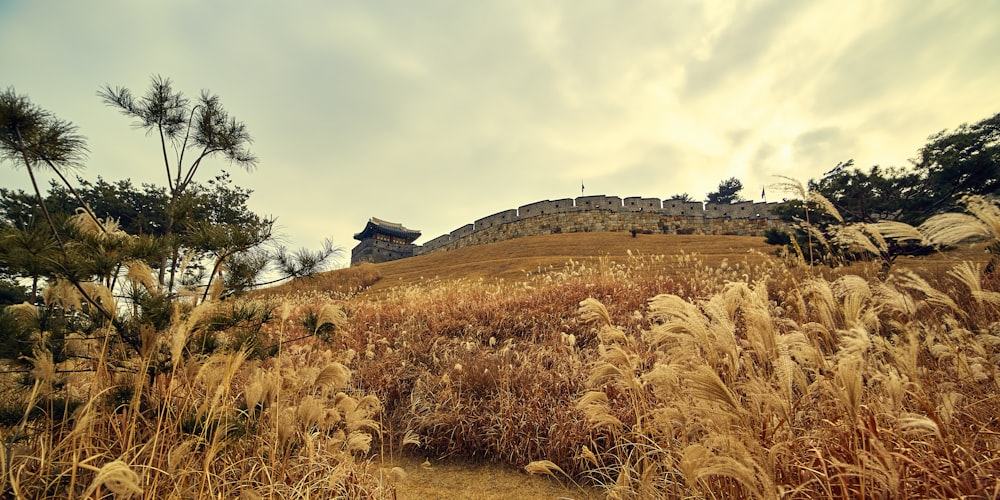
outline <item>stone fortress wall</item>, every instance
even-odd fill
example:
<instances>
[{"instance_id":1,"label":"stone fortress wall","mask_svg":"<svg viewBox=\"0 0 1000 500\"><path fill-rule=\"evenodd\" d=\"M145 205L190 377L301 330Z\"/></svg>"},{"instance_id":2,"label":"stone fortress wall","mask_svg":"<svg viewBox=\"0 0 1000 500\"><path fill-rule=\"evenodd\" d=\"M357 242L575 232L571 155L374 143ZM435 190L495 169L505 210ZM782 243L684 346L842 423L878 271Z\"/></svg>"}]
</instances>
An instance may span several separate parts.
<instances>
[{"instance_id":1,"label":"stone fortress wall","mask_svg":"<svg viewBox=\"0 0 1000 500\"><path fill-rule=\"evenodd\" d=\"M623 197L598 195L535 202L515 209L506 210L477 220L415 247L414 251L416 255L502 241L515 238L558 233L587 232L626 232L676 234L701 234L763 236L768 228L784 225L771 209L778 203L763 203L743 202L731 204L720 204L635 197Z\"/></svg>"}]
</instances>

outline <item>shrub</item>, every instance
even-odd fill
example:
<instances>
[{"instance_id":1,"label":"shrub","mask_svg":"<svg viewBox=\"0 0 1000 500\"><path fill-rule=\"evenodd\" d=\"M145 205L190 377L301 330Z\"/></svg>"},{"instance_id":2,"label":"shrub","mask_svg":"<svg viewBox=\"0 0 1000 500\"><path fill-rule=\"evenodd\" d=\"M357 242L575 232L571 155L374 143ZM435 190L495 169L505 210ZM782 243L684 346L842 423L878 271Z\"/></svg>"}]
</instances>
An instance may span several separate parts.
<instances>
[{"instance_id":1,"label":"shrub","mask_svg":"<svg viewBox=\"0 0 1000 500\"><path fill-rule=\"evenodd\" d=\"M764 234L766 244L784 246L790 245L791 241L791 235L786 231L776 228L768 228Z\"/></svg>"}]
</instances>

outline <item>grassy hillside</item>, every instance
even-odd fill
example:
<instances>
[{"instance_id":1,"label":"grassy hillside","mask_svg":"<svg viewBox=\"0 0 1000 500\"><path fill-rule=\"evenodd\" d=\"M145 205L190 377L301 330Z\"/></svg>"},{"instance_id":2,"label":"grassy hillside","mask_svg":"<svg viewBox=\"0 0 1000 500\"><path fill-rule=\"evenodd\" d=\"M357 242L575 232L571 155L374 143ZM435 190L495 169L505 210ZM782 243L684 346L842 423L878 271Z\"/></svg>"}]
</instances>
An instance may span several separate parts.
<instances>
[{"instance_id":1,"label":"grassy hillside","mask_svg":"<svg viewBox=\"0 0 1000 500\"><path fill-rule=\"evenodd\" d=\"M707 263L718 264L725 260L733 261L747 259L757 262L765 258L764 253L773 253L774 247L767 246L760 237L687 235L639 235L634 239L627 233L571 233L520 238L487 245L474 246L369 266L338 270L270 289L266 292L280 294L296 291L323 290L344 292L363 283L377 279L368 292L379 292L395 286L415 284L423 280L481 279L514 281L525 279L530 275L564 269L570 261L593 264L602 258L618 260L634 255L676 255L698 253Z\"/></svg>"},{"instance_id":2,"label":"grassy hillside","mask_svg":"<svg viewBox=\"0 0 1000 500\"><path fill-rule=\"evenodd\" d=\"M22 370L7 370L0 395L0 432L8 451L0 455L0 492L15 498L141 496L153 498L387 498L456 497L459 483L480 482L468 497L510 497L719 498L996 498L1000 490L1000 279L986 270L983 244L919 258L900 258L883 280L877 263L860 262L845 268L811 267L776 258L759 238L584 233L529 238L333 272L225 301L181 302L164 329L143 329L139 351L123 349L101 328L71 333L63 350L36 349ZM38 309L26 304L9 308L8 322L37 319ZM464 463L488 464L473 476L440 476ZM569 489L522 481L525 473L554 476ZM511 483L490 488L500 469Z\"/></svg>"},{"instance_id":3,"label":"grassy hillside","mask_svg":"<svg viewBox=\"0 0 1000 500\"><path fill-rule=\"evenodd\" d=\"M306 291L347 292L363 289L365 295L377 294L390 288L416 284L422 281L463 279L467 280L512 281L524 280L532 275L564 270L571 261L581 263L595 263L601 260L624 261L632 256L655 255L674 257L686 254L696 254L705 265L717 266L725 262L741 262L759 264L774 259L775 246L767 245L762 237L697 235L639 235L634 238L627 233L573 233L529 237L435 253L396 261L332 271L264 290L263 295L278 295ZM964 260L985 263L990 255L984 252L984 244L963 246L952 251L921 257L900 257L897 266L927 273L938 273ZM664 273L683 273L685 268L663 264L656 271Z\"/></svg>"},{"instance_id":4,"label":"grassy hillside","mask_svg":"<svg viewBox=\"0 0 1000 500\"><path fill-rule=\"evenodd\" d=\"M336 272L275 291L307 312L331 295L348 316L331 343L354 372L354 390L377 396L384 406L382 453L497 461L599 488L612 495L749 497L804 496L843 497L895 496L936 497L996 493L1000 427L992 416L999 409L1000 301L995 281L981 275L987 257L981 245L919 258L900 258L887 281L877 279L877 265L862 262L846 268L792 266L772 256L760 238L605 234L547 235Z\"/></svg>"}]
</instances>

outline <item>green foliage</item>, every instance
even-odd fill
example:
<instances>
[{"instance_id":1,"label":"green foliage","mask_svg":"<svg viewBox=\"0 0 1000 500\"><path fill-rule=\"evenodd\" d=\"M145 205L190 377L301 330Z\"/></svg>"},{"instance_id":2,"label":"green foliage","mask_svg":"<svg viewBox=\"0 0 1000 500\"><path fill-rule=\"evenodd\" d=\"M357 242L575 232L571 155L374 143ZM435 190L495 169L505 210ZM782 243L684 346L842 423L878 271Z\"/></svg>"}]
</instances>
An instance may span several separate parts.
<instances>
[{"instance_id":1,"label":"green foliage","mask_svg":"<svg viewBox=\"0 0 1000 500\"><path fill-rule=\"evenodd\" d=\"M0 308L8 305L21 303L28 300L28 289L19 283L9 278L0 277Z\"/></svg>"},{"instance_id":2,"label":"green foliage","mask_svg":"<svg viewBox=\"0 0 1000 500\"><path fill-rule=\"evenodd\" d=\"M122 411L130 405L134 399L135 395L135 386L128 384L121 384L112 387L104 396L104 403L107 408L113 412L117 413Z\"/></svg>"},{"instance_id":3,"label":"green foliage","mask_svg":"<svg viewBox=\"0 0 1000 500\"><path fill-rule=\"evenodd\" d=\"M223 277L226 294L238 297L244 294L261 283L261 275L267 270L272 258L268 252L257 249L236 253L226 259L226 272Z\"/></svg>"},{"instance_id":4,"label":"green foliage","mask_svg":"<svg viewBox=\"0 0 1000 500\"><path fill-rule=\"evenodd\" d=\"M918 223L922 208L920 187L922 183L919 175L915 172L891 168L885 169L875 166L866 171L853 166L853 160L849 160L826 172L819 181L810 181L809 189L818 191L832 203L842 216L845 222L875 222L883 220L897 220L913 224Z\"/></svg>"},{"instance_id":5,"label":"green foliage","mask_svg":"<svg viewBox=\"0 0 1000 500\"><path fill-rule=\"evenodd\" d=\"M11 86L6 91L0 92L0 161L7 161L16 166L22 166L30 170L38 164L42 164L54 169L79 167L86 156L85 138L77 133L77 127L69 122L59 119L51 113L32 103L26 95L18 95Z\"/></svg>"},{"instance_id":6,"label":"green foliage","mask_svg":"<svg viewBox=\"0 0 1000 500\"><path fill-rule=\"evenodd\" d=\"M90 239L89 244L76 249L77 253L91 252L76 260L90 262L90 266L78 273L106 276L125 258L145 260L153 269L158 269L175 248L196 251L196 259L186 270L196 273L206 265L204 259L260 246L268 240L275 219L261 217L246 207L252 190L234 186L228 173L224 172L205 184L192 183L174 211L186 221L178 233L168 238L165 232L166 216L170 201L164 189L146 183L140 190L127 180L111 183L99 178L94 184L78 177L80 187L74 191L86 200L94 214L108 221L114 221L119 229L135 237L129 238L127 254L111 255L107 242L102 242L98 251ZM0 220L7 223L4 233L11 236L7 245L0 243L0 255L16 266L18 274L29 276L52 276L51 263L36 257L58 249L50 230L29 223L43 218L34 197L24 192L0 188ZM44 200L55 221L65 220L74 213L78 204L68 189L53 182ZM80 238L66 223L56 223L61 239ZM255 287L257 274L243 275L242 290ZM2 253L8 247L13 253L9 255Z\"/></svg>"},{"instance_id":7,"label":"green foliage","mask_svg":"<svg viewBox=\"0 0 1000 500\"><path fill-rule=\"evenodd\" d=\"M217 331L206 329L202 329L195 333L187 344L187 348L190 353L200 355L210 355L218 351L223 346Z\"/></svg>"},{"instance_id":8,"label":"green foliage","mask_svg":"<svg viewBox=\"0 0 1000 500\"><path fill-rule=\"evenodd\" d=\"M772 211L787 221L803 220L795 236L797 246L811 255L815 243L824 246L819 260L810 256L809 261L850 262L871 252L858 253L838 245L834 238L823 238L856 224L862 225L890 221L900 222L915 226L936 214L956 208L964 195L996 195L1000 189L1000 113L972 125L963 125L952 131L943 131L933 135L919 153L913 169L885 168L875 166L865 170L854 167L853 160L838 164L817 181L810 181L808 192L818 194L828 205L818 203L803 191L798 198L809 198L807 203L800 200L786 201ZM927 253L930 248L914 242L890 238L880 243L879 257L887 268L898 255Z\"/></svg>"},{"instance_id":9,"label":"green foliage","mask_svg":"<svg viewBox=\"0 0 1000 500\"><path fill-rule=\"evenodd\" d=\"M146 470L161 471L191 462L188 455L164 451L191 445L188 435L172 441L162 436L183 429L210 439L194 446L193 452L219 453L221 440L268 446L279 436L247 435L242 412L229 410L230 397L219 399L218 388L228 389L241 363L277 356L280 345L264 327L273 317L276 304L223 299L254 287L275 255L265 245L271 241L274 219L257 216L246 207L251 190L235 186L225 171L202 186L193 179L204 160L219 156L248 169L256 165L244 124L229 117L216 97L205 92L193 104L171 89L169 81L156 77L148 95L135 100L127 90L106 88L100 95L160 139L168 176L167 187L77 178L78 188L69 182L64 171L79 166L87 149L73 127L10 90L0 94L0 158L28 171L34 194L0 188L0 358L7 369L0 397L0 422L7 436L0 490L15 488L24 497L74 496L90 497L103 475L123 473L132 493L142 491L130 467L116 450L137 449L155 442L145 456L157 458ZM333 250L329 243L320 253L301 251L291 257L281 248L283 266L298 276L318 271ZM60 177L43 197L34 173L44 166ZM266 466L286 463L295 445L253 450L250 456L275 456L274 448L287 451ZM204 496L204 487L186 488L183 472L178 483L163 487L182 496ZM335 371L342 390L350 374L346 368ZM206 473L216 477L230 476L224 467ZM29 294L18 280L27 278L33 283ZM241 380L249 380L258 374L244 369ZM259 429L277 430L275 418ZM74 453L73 458L56 457L60 449ZM340 447L348 452L360 450L358 443ZM91 397L81 409L77 394ZM175 150L172 164L167 150Z\"/></svg>"},{"instance_id":10,"label":"green foliage","mask_svg":"<svg viewBox=\"0 0 1000 500\"><path fill-rule=\"evenodd\" d=\"M245 350L249 353L247 359L262 359L276 354L262 331L263 326L274 319L274 304L266 301L244 300L224 301L207 317L203 320L198 348L204 352L212 352L223 346L230 352ZM227 339L222 339L218 335L224 331Z\"/></svg>"},{"instance_id":11,"label":"green foliage","mask_svg":"<svg viewBox=\"0 0 1000 500\"><path fill-rule=\"evenodd\" d=\"M134 186L129 179L112 182L107 181L100 176L93 183L79 176L75 179L78 185L75 190L84 201L88 204L95 216L104 219L110 218L115 220L120 228L130 234L139 235L163 235L165 222L164 210L167 204L167 195L164 188L149 184ZM79 203L68 189L52 183L45 201L56 211L72 212Z\"/></svg>"},{"instance_id":12,"label":"green foliage","mask_svg":"<svg viewBox=\"0 0 1000 500\"><path fill-rule=\"evenodd\" d=\"M944 130L930 137L928 142L919 152L913 168L921 175L923 183L921 195L923 199L925 217L946 210L954 210L963 195L992 195L1000 191L1000 113L971 125L965 123L952 131Z\"/></svg>"},{"instance_id":13,"label":"green foliage","mask_svg":"<svg viewBox=\"0 0 1000 500\"><path fill-rule=\"evenodd\" d=\"M747 201L738 195L743 188L742 182L733 177L722 181L719 185L718 190L707 194L707 199L708 203L729 204L743 201Z\"/></svg>"},{"instance_id":14,"label":"green foliage","mask_svg":"<svg viewBox=\"0 0 1000 500\"><path fill-rule=\"evenodd\" d=\"M306 248L301 248L298 250L290 253L285 247L280 247L277 252L275 259L282 275L294 278L308 276L321 271L325 263L331 256L340 254L340 249L334 247L332 241L328 239L323 242L323 246L321 250L313 252Z\"/></svg>"},{"instance_id":15,"label":"green foliage","mask_svg":"<svg viewBox=\"0 0 1000 500\"><path fill-rule=\"evenodd\" d=\"M193 213L199 205L190 189L196 174L204 160L220 156L246 169L255 168L258 159L248 150L252 141L245 124L230 116L222 106L219 97L206 91L202 92L197 102L193 103L180 91L174 91L171 80L155 75L146 94L137 99L128 88L105 86L97 94L107 104L133 120L135 125L159 137L167 179L169 200L165 214L163 235L172 246L172 255L161 260L158 280L169 292L174 290L178 271L186 241L182 238L173 238L180 228L201 223L219 223L245 214L239 210L224 213L219 219L199 218ZM224 206L241 207L239 203L232 202L250 195L248 191L229 188L228 177L224 175L216 178L220 186L215 200ZM220 263L217 259L214 270L208 276L209 282L214 278ZM173 162L166 152L173 149ZM243 220L232 223L243 225L250 221Z\"/></svg>"},{"instance_id":16,"label":"green foliage","mask_svg":"<svg viewBox=\"0 0 1000 500\"><path fill-rule=\"evenodd\" d=\"M139 286L132 285L126 288L127 298L132 307L130 314L124 322L119 333L125 342L137 350L141 348L143 332L149 331L160 332L165 331L170 325L173 318L174 309L176 305L169 296L159 293L153 293Z\"/></svg>"},{"instance_id":17,"label":"green foliage","mask_svg":"<svg viewBox=\"0 0 1000 500\"><path fill-rule=\"evenodd\" d=\"M32 337L36 330L20 317L11 308L5 308L0 311L0 359L17 360L24 356L30 354L31 348L34 343Z\"/></svg>"},{"instance_id":18,"label":"green foliage","mask_svg":"<svg viewBox=\"0 0 1000 500\"><path fill-rule=\"evenodd\" d=\"M942 131L930 137L928 143L920 149L911 169L872 167L866 170L854 167L853 160L838 164L817 181L809 181L810 189L820 192L838 209L846 222L875 222L885 220L899 221L915 225L938 213L956 210L962 197L966 195L996 195L1000 190L1000 113L971 125L964 124L952 131Z\"/></svg>"},{"instance_id":19,"label":"green foliage","mask_svg":"<svg viewBox=\"0 0 1000 500\"><path fill-rule=\"evenodd\" d=\"M172 192L183 191L186 184L190 182L196 169L203 159L221 154L230 161L249 169L256 165L258 159L247 149L252 140L243 123L230 116L222 106L219 97L203 90L194 105L181 91L175 91L169 78L157 75L152 77L150 87L142 97L136 98L128 88L105 86L97 93L106 104L117 109L124 115L133 119L134 124L150 133L162 134L165 145L173 147L178 154L178 164L174 167L184 167L181 163L184 153L189 152L196 155L186 169L180 168L176 171L178 182L172 182L170 186Z\"/></svg>"},{"instance_id":20,"label":"green foliage","mask_svg":"<svg viewBox=\"0 0 1000 500\"><path fill-rule=\"evenodd\" d=\"M787 231L776 228L770 228L765 231L765 242L770 245L776 245L785 246L791 244L791 236Z\"/></svg>"},{"instance_id":21,"label":"green foliage","mask_svg":"<svg viewBox=\"0 0 1000 500\"><path fill-rule=\"evenodd\" d=\"M234 329L238 330L259 331L262 326L274 318L273 313L274 306L271 302L251 301L234 301L225 303L214 310L205 321L206 328L211 331L220 331Z\"/></svg>"}]
</instances>

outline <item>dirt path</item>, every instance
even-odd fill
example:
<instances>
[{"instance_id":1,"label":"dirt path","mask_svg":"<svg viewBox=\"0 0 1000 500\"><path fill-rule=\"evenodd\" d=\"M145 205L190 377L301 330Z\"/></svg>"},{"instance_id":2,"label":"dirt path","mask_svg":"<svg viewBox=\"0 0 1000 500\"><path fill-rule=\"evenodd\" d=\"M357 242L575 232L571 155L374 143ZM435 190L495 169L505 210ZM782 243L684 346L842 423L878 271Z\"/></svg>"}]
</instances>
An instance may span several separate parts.
<instances>
[{"instance_id":1,"label":"dirt path","mask_svg":"<svg viewBox=\"0 0 1000 500\"><path fill-rule=\"evenodd\" d=\"M522 471L491 463L466 463L455 461L422 460L418 458L404 458L385 466L386 469L396 466L402 467L408 476L398 484L397 498L401 500L418 499L520 499L584 499L605 497L600 490L593 489L582 490L566 480L563 485L550 477L530 475Z\"/></svg>"}]
</instances>

